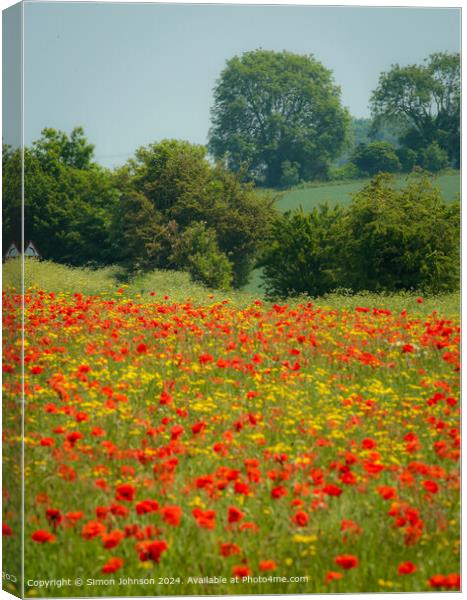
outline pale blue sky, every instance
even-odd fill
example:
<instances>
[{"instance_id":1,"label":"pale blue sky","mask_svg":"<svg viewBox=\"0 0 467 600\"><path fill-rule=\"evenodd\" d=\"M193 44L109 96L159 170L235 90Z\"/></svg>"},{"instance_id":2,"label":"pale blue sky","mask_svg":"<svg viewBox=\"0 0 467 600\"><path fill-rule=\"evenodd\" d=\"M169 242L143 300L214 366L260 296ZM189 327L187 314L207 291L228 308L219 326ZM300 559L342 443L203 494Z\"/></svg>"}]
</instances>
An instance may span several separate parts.
<instances>
[{"instance_id":1,"label":"pale blue sky","mask_svg":"<svg viewBox=\"0 0 467 600\"><path fill-rule=\"evenodd\" d=\"M395 63L419 63L431 53L439 51L460 51L460 9L266 6L60 3L36 2L25 3L25 140L27 144L38 138L43 127L49 126L68 131L75 125L83 125L88 138L96 147L96 160L107 166L121 165L138 146L169 137L205 144L209 127L213 88L226 60L234 55L258 48L289 51L313 55L334 72L335 81L342 87L342 100L354 116L369 116L368 99L377 84L379 74Z\"/></svg>"}]
</instances>

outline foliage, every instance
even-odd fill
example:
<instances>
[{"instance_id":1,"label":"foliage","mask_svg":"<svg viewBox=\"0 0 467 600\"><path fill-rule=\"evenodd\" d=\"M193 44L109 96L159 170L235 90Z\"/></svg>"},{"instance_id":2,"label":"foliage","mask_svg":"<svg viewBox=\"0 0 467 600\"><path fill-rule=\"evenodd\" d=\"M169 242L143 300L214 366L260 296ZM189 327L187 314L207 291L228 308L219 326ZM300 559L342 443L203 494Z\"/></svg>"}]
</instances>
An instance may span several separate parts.
<instances>
[{"instance_id":1,"label":"foliage","mask_svg":"<svg viewBox=\"0 0 467 600\"><path fill-rule=\"evenodd\" d=\"M276 204L277 209L283 212L296 209L302 206L305 212L320 204L325 202L332 206L350 204L353 194L358 192L370 182L370 178L364 178L356 179L351 177L347 180L340 180L302 184L281 194ZM435 175L431 179L439 189L442 197L446 202L451 202L459 196L460 188L460 175L459 171L445 172ZM398 187L405 187L407 175L397 174L394 178L394 184Z\"/></svg>"},{"instance_id":2,"label":"foliage","mask_svg":"<svg viewBox=\"0 0 467 600\"><path fill-rule=\"evenodd\" d=\"M240 182L239 177L229 172L221 165L212 166L206 159L206 151L204 147L177 140L165 140L160 143L139 149L135 158L118 174L119 188L135 191L139 198L133 207L128 206L132 198L138 198L133 193L122 197L113 229L114 246L118 245L118 239L134 238L133 244L126 247L124 260L127 267L148 269L157 268L185 268L186 261L182 264L178 262L179 254L173 250L179 236L194 223L204 223L207 229L214 232L219 251L230 263L233 276L233 285L238 287L245 283L260 253L273 213L272 199L255 192L251 186Z\"/></svg>"},{"instance_id":3,"label":"foliage","mask_svg":"<svg viewBox=\"0 0 467 600\"><path fill-rule=\"evenodd\" d=\"M448 154L435 140L420 152L421 160L421 164L426 170L434 173L440 171L448 166Z\"/></svg>"},{"instance_id":4,"label":"foliage","mask_svg":"<svg viewBox=\"0 0 467 600\"><path fill-rule=\"evenodd\" d=\"M383 174L376 177L373 181L354 197L345 217L343 231L347 244L341 258L340 270L342 274L342 284L355 290L390 291L415 289L428 291L432 293L456 289L459 284L459 206L457 202L447 204L441 200L439 191L425 175L412 175L404 189L397 189L389 176Z\"/></svg>"},{"instance_id":5,"label":"foliage","mask_svg":"<svg viewBox=\"0 0 467 600\"><path fill-rule=\"evenodd\" d=\"M266 289L269 296L283 297L305 293L316 297L336 287L335 271L336 241L338 237L338 230L342 217L342 209L338 207L331 209L325 204L312 209L308 214L301 211L284 214L275 221L272 231L270 245L262 263Z\"/></svg>"},{"instance_id":6,"label":"foliage","mask_svg":"<svg viewBox=\"0 0 467 600\"><path fill-rule=\"evenodd\" d=\"M232 265L224 253L220 251L217 240L216 232L212 229L206 227L205 223L195 222L184 230L173 249L174 261L180 268L185 268L190 274L193 280L203 283L209 287L226 290L230 288L233 276Z\"/></svg>"},{"instance_id":7,"label":"foliage","mask_svg":"<svg viewBox=\"0 0 467 600\"><path fill-rule=\"evenodd\" d=\"M150 201L143 194L133 191L127 191L121 195L117 206L114 212L110 233L110 241L112 248L112 254L116 262L130 272L142 271L166 265L171 252L171 242L177 233L175 226L163 223L161 215Z\"/></svg>"},{"instance_id":8,"label":"foliage","mask_svg":"<svg viewBox=\"0 0 467 600\"><path fill-rule=\"evenodd\" d=\"M426 175L414 174L403 189L398 189L389 175L380 174L354 196L349 207L331 209L324 205L306 214L301 211L286 214L275 223L264 265L266 288L269 294L275 296L304 293L315 296L340 288L358 291L392 292L402 290L419 290L431 293L438 293L457 289L459 284L459 202L446 203L441 200L440 194Z\"/></svg>"},{"instance_id":9,"label":"foliage","mask_svg":"<svg viewBox=\"0 0 467 600\"><path fill-rule=\"evenodd\" d=\"M127 166L122 171L122 176L125 171L131 180L129 185L148 199L157 210L166 215L170 219L180 203L199 202L204 195L211 179L211 168L206 159L206 148L202 146L179 140L164 140L138 149L135 153L135 157L129 160Z\"/></svg>"},{"instance_id":10,"label":"foliage","mask_svg":"<svg viewBox=\"0 0 467 600\"><path fill-rule=\"evenodd\" d=\"M359 177L359 171L355 164L351 162L347 162L339 166L331 166L329 170L329 177L330 181L343 181L355 179Z\"/></svg>"},{"instance_id":11,"label":"foliage","mask_svg":"<svg viewBox=\"0 0 467 600\"><path fill-rule=\"evenodd\" d=\"M53 173L57 173L59 165L71 167L78 169L88 169L93 167L92 159L94 152L94 146L87 141L82 127L74 127L69 136L65 133L51 128L44 128L41 133L41 138L33 143L34 154L47 172Z\"/></svg>"},{"instance_id":12,"label":"foliage","mask_svg":"<svg viewBox=\"0 0 467 600\"><path fill-rule=\"evenodd\" d=\"M294 186L298 184L300 180L300 164L297 162L292 162L286 159L281 166L282 174L280 182L280 187L286 189Z\"/></svg>"},{"instance_id":13,"label":"foliage","mask_svg":"<svg viewBox=\"0 0 467 600\"><path fill-rule=\"evenodd\" d=\"M395 151L400 163L402 171L406 173L411 172L418 163L418 153L410 148L405 146L401 146Z\"/></svg>"},{"instance_id":14,"label":"foliage","mask_svg":"<svg viewBox=\"0 0 467 600\"><path fill-rule=\"evenodd\" d=\"M117 194L111 173L90 161L89 150L93 146L87 145L78 128L68 137L64 133L49 129L44 130L42 138L33 144L32 148L24 148L24 190L25 206L24 233L26 242L32 239L42 255L55 261L75 265L106 264L111 258L109 254L108 232L113 208L116 202ZM14 239L19 245L21 238L21 186L21 175L22 169L21 152L18 148L7 156L3 172L4 195L3 199L4 243L8 246Z\"/></svg>"},{"instance_id":15,"label":"foliage","mask_svg":"<svg viewBox=\"0 0 467 600\"><path fill-rule=\"evenodd\" d=\"M357 167L361 175L374 175L379 172L397 172L402 168L394 148L389 142L383 141L377 141L367 144L360 144L355 150L352 157L352 161Z\"/></svg>"},{"instance_id":16,"label":"foliage","mask_svg":"<svg viewBox=\"0 0 467 600\"><path fill-rule=\"evenodd\" d=\"M271 187L279 187L290 174L293 167L295 177L302 180L325 178L330 161L340 154L346 140L349 124L349 115L340 102L340 91L333 81L331 72L312 56L303 56L285 52L255 50L230 59L221 74L214 92L214 105L212 111L212 125L209 136L209 148L214 157L226 159L228 167L238 173L245 165L250 177L260 184Z\"/></svg>"},{"instance_id":17,"label":"foliage","mask_svg":"<svg viewBox=\"0 0 467 600\"><path fill-rule=\"evenodd\" d=\"M373 93L371 100L372 112L376 123L390 123L397 127L400 133L400 143L418 152L433 142L437 142L441 148L447 152L449 161L458 168L460 159L460 54L438 53L430 56L423 65L411 65L403 67L395 64L389 72L381 74L378 87Z\"/></svg>"}]
</instances>

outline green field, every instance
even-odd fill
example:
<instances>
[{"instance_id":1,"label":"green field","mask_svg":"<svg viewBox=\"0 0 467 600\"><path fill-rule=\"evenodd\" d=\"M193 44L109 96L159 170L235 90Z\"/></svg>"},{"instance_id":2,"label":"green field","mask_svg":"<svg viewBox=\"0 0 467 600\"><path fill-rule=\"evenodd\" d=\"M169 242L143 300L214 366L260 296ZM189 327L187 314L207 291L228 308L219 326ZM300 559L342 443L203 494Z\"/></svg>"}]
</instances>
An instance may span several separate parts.
<instances>
[{"instance_id":1,"label":"green field","mask_svg":"<svg viewBox=\"0 0 467 600\"><path fill-rule=\"evenodd\" d=\"M301 188L295 188L284 192L277 202L277 208L282 211L292 210L302 206L305 211L311 209L321 203L327 203L332 206L339 204L348 204L351 200L351 195L362 189L370 180L368 179L358 179L358 180L347 182L331 182L318 185L311 185ZM453 200L460 192L460 172L441 175L435 178L436 185L440 188L443 198L447 201ZM395 179L400 185L404 184L407 176L399 176Z\"/></svg>"},{"instance_id":2,"label":"green field","mask_svg":"<svg viewBox=\"0 0 467 600\"><path fill-rule=\"evenodd\" d=\"M172 302L184 302L189 300L196 305L209 301L213 304L227 300L230 305L240 308L248 307L258 298L262 298L260 269L254 271L249 285L240 290L223 291L210 289L199 283L191 281L189 274L181 271L171 271L155 270L134 278L125 284L121 284L121 274L118 268L114 266L97 269L91 269L65 266L49 261L39 261L33 258L25 258L25 289L32 291L43 290L48 293L63 294L78 289L81 293L92 296L113 297L120 292L126 297L139 301L152 299L159 301L165 297ZM389 308L396 312L412 309L415 304L420 314L429 315L434 310L448 314L458 314L460 299L458 291L426 297L420 306L414 301L418 294L414 292L382 293L361 292L357 294L331 293L313 300L316 305L337 310L354 310L356 306L366 305L375 308ZM3 289L7 291L18 287L20 263L18 259L10 259L3 265ZM304 301L303 297L288 299L288 306L295 306Z\"/></svg>"}]
</instances>

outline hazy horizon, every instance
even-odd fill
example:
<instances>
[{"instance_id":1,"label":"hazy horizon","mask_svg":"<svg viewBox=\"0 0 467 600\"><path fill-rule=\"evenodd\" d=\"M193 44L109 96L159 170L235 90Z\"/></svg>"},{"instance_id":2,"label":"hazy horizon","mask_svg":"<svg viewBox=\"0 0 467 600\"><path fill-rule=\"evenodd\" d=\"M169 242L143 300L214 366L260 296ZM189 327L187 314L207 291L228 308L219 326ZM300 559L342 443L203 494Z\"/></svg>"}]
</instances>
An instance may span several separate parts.
<instances>
[{"instance_id":1,"label":"hazy horizon","mask_svg":"<svg viewBox=\"0 0 467 600\"><path fill-rule=\"evenodd\" d=\"M83 125L87 137L95 146L95 159L106 167L121 164L140 146L165 138L185 139L195 143L206 143L209 128L213 87L228 58L258 48L312 54L333 72L335 81L341 88L343 103L355 117L370 117L368 103L371 92L377 85L379 74L394 64L420 63L434 51L458 52L460 48L460 9L351 7L147 4L110 4L25 2L25 141L27 145L39 137L43 127L52 127L69 132L74 126ZM4 126L5 142L9 130Z\"/></svg>"}]
</instances>

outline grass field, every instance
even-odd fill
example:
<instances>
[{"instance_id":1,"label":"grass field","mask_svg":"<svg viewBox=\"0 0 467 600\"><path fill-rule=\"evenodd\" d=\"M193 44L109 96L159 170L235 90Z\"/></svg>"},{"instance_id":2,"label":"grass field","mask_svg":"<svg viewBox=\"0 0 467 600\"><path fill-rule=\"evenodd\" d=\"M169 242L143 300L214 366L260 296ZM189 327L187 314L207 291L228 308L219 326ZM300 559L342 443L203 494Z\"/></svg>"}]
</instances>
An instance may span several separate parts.
<instances>
[{"instance_id":1,"label":"grass field","mask_svg":"<svg viewBox=\"0 0 467 600\"><path fill-rule=\"evenodd\" d=\"M321 203L327 203L332 206L339 204L348 204L351 199L351 194L355 193L362 189L369 181L369 179L342 183L338 182L331 182L320 185L312 185L305 187L292 189L283 193L277 203L277 207L282 211L292 210L302 206L305 211L309 210ZM447 201L453 200L460 191L460 173L454 173L452 174L444 174L435 178L436 185L440 188L443 198ZM406 178L403 175L396 178L396 179L402 187Z\"/></svg>"},{"instance_id":2,"label":"grass field","mask_svg":"<svg viewBox=\"0 0 467 600\"><path fill-rule=\"evenodd\" d=\"M26 263L28 292L25 298L25 587L27 596L92 596L420 591L459 589L459 327L457 294L421 299L412 294L339 296L272 304L240 292L227 297L191 283L183 274L155 272L122 287L115 270L85 271L30 260ZM10 261L5 267L4 291L3 410L6 479L3 504L4 552L20 552L20 516L11 494L19 480L12 463L19 450L17 392L21 368L17 342L21 296L8 290L7 281L17 267Z\"/></svg>"}]
</instances>

